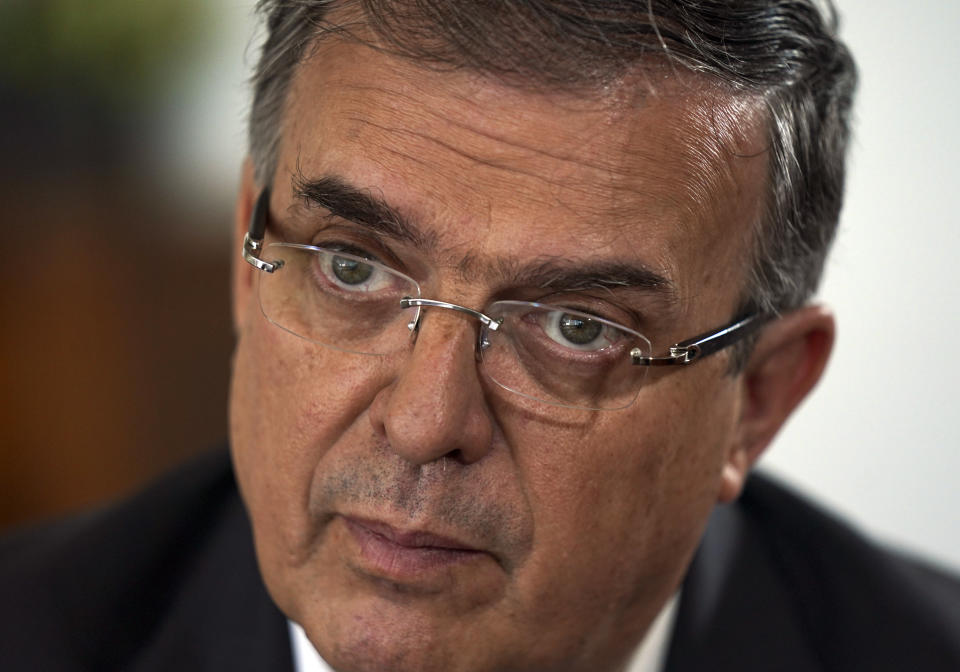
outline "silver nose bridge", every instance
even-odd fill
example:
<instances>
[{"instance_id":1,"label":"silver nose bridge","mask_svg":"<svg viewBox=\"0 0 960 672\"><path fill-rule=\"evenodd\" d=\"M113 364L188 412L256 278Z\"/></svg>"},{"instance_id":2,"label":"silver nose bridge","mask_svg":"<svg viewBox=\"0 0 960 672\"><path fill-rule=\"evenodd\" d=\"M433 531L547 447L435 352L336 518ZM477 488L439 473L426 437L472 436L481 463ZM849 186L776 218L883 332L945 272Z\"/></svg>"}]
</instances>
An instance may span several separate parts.
<instances>
[{"instance_id":1,"label":"silver nose bridge","mask_svg":"<svg viewBox=\"0 0 960 672\"><path fill-rule=\"evenodd\" d=\"M416 308L415 316L407 325L409 330L415 333L419 328L422 307L434 307L452 310L466 314L476 319L485 327L491 331L496 331L502 325L502 320L494 319L478 311L460 305L442 301L418 298L405 297L400 300L401 309ZM478 336L477 348L475 354L479 361L481 351L489 347L490 343L486 336L486 329L480 329Z\"/></svg>"},{"instance_id":2,"label":"silver nose bridge","mask_svg":"<svg viewBox=\"0 0 960 672\"><path fill-rule=\"evenodd\" d=\"M492 331L496 331L500 326L503 320L498 320L490 317L480 312L460 305L442 301L418 298L405 297L400 300L401 309L418 308L413 318L407 325L410 331L418 330L419 326L421 311L419 309L425 307L433 307L447 309L457 311L468 315L476 319Z\"/></svg>"}]
</instances>

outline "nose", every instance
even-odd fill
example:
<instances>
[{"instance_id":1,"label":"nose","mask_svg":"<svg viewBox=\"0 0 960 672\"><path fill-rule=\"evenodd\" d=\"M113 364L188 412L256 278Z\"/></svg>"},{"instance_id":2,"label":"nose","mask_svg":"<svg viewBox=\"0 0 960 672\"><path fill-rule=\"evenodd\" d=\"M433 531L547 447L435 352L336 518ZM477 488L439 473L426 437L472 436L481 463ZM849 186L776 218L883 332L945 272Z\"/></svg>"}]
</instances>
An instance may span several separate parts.
<instances>
[{"instance_id":1,"label":"nose","mask_svg":"<svg viewBox=\"0 0 960 672\"><path fill-rule=\"evenodd\" d=\"M385 438L391 450L411 463L422 465L446 457L468 464L478 461L491 450L493 423L480 383L475 354L478 326L475 319L462 313L434 308L424 310L415 344L393 380L377 393L369 409L369 416L375 430Z\"/></svg>"}]
</instances>

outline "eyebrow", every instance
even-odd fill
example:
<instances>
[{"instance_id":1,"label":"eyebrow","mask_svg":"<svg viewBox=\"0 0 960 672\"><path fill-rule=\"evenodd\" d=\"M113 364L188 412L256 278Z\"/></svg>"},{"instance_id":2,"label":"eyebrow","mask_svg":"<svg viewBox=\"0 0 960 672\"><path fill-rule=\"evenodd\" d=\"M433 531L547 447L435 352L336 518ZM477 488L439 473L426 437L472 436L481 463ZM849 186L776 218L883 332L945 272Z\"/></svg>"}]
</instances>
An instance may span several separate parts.
<instances>
[{"instance_id":1,"label":"eyebrow","mask_svg":"<svg viewBox=\"0 0 960 672\"><path fill-rule=\"evenodd\" d=\"M309 205L326 209L332 215L363 226L376 233L423 248L432 247L434 243L434 237L424 232L395 208L391 206L383 199L375 196L370 189L359 188L336 176L325 176L315 179L308 179L301 174L294 176L293 185L293 195Z\"/></svg>"},{"instance_id":2,"label":"eyebrow","mask_svg":"<svg viewBox=\"0 0 960 672\"><path fill-rule=\"evenodd\" d=\"M639 263L601 260L595 261L573 261L550 259L533 265L527 264L519 265L501 261L499 271L500 276L509 277L516 285L559 291L612 290L629 289L646 290L662 296L669 303L675 303L677 298L675 285L663 275Z\"/></svg>"},{"instance_id":3,"label":"eyebrow","mask_svg":"<svg viewBox=\"0 0 960 672\"><path fill-rule=\"evenodd\" d=\"M579 261L552 259L524 262L499 258L493 266L476 256L468 254L458 265L461 276L466 279L483 275L493 275L506 284L558 291L572 291L632 289L647 290L662 296L669 304L676 303L675 285L663 275L640 263L616 261ZM301 174L294 176L293 189L294 196L313 206L324 208L333 215L363 226L374 232L424 249L436 247L436 235L425 232L382 198L374 196L370 189L356 187L341 177L329 175L310 180Z\"/></svg>"}]
</instances>

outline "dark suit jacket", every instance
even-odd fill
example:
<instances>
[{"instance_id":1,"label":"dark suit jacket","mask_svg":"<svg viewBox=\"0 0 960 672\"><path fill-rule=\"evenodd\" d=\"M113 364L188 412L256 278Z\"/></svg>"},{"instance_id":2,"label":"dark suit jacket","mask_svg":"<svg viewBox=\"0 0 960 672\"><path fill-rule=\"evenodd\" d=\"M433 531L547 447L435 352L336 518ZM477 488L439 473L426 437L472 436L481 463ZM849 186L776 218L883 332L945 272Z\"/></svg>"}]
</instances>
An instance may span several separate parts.
<instances>
[{"instance_id":1,"label":"dark suit jacket","mask_svg":"<svg viewBox=\"0 0 960 672\"><path fill-rule=\"evenodd\" d=\"M140 672L167 670L293 670L285 618L270 600L258 574L249 527L225 452L210 455L172 474L129 502L70 520L19 532L0 542L0 670L129 670ZM667 663L667 672L736 672L891 671L957 672L960 668L960 583L922 564L877 549L848 528L763 477L752 477L739 503L717 509L685 583Z\"/></svg>"}]
</instances>

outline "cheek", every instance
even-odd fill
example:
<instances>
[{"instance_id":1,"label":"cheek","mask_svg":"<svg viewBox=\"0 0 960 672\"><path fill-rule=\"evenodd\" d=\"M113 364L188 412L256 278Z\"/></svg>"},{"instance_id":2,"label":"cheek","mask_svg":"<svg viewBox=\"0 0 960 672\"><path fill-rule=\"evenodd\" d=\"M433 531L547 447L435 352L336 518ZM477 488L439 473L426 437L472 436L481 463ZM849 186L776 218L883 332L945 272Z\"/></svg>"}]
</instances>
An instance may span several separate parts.
<instances>
[{"instance_id":1,"label":"cheek","mask_svg":"<svg viewBox=\"0 0 960 672\"><path fill-rule=\"evenodd\" d=\"M261 319L241 334L234 360L231 419L233 437L246 444L256 441L259 460L269 459L275 468L300 462L309 463L311 457L316 457L367 408L384 376L382 363L379 358L334 351L288 334Z\"/></svg>"},{"instance_id":2,"label":"cheek","mask_svg":"<svg viewBox=\"0 0 960 672\"><path fill-rule=\"evenodd\" d=\"M230 437L234 464L242 495L252 518L257 548L266 574L271 566L305 561L317 530L309 517L307 503L312 482L329 449L352 424L359 422L376 385L370 383L378 377L370 358L333 352L288 334L261 319L246 326L240 335L234 358L230 410Z\"/></svg>"},{"instance_id":3,"label":"cheek","mask_svg":"<svg viewBox=\"0 0 960 672\"><path fill-rule=\"evenodd\" d=\"M657 390L653 390L662 400L657 412L661 418L659 426L646 434L648 443L655 446L660 455L655 482L650 484L652 494L649 516L657 536L666 542L692 550L698 542L710 513L718 500L724 465L735 443L735 424L737 409L734 379L725 374L726 359L720 358L699 370L680 371Z\"/></svg>"},{"instance_id":4,"label":"cheek","mask_svg":"<svg viewBox=\"0 0 960 672\"><path fill-rule=\"evenodd\" d=\"M537 540L531 576L543 571L542 579L554 582L555 593L570 585L578 593L564 596L601 620L606 612L612 620L666 598L678 584L714 504L729 433L726 381L709 384L692 381L653 386L628 415L600 414L593 423L578 430L559 428L551 436L522 436L522 429L512 437L513 445L545 447L518 451L531 508L535 511Z\"/></svg>"}]
</instances>

